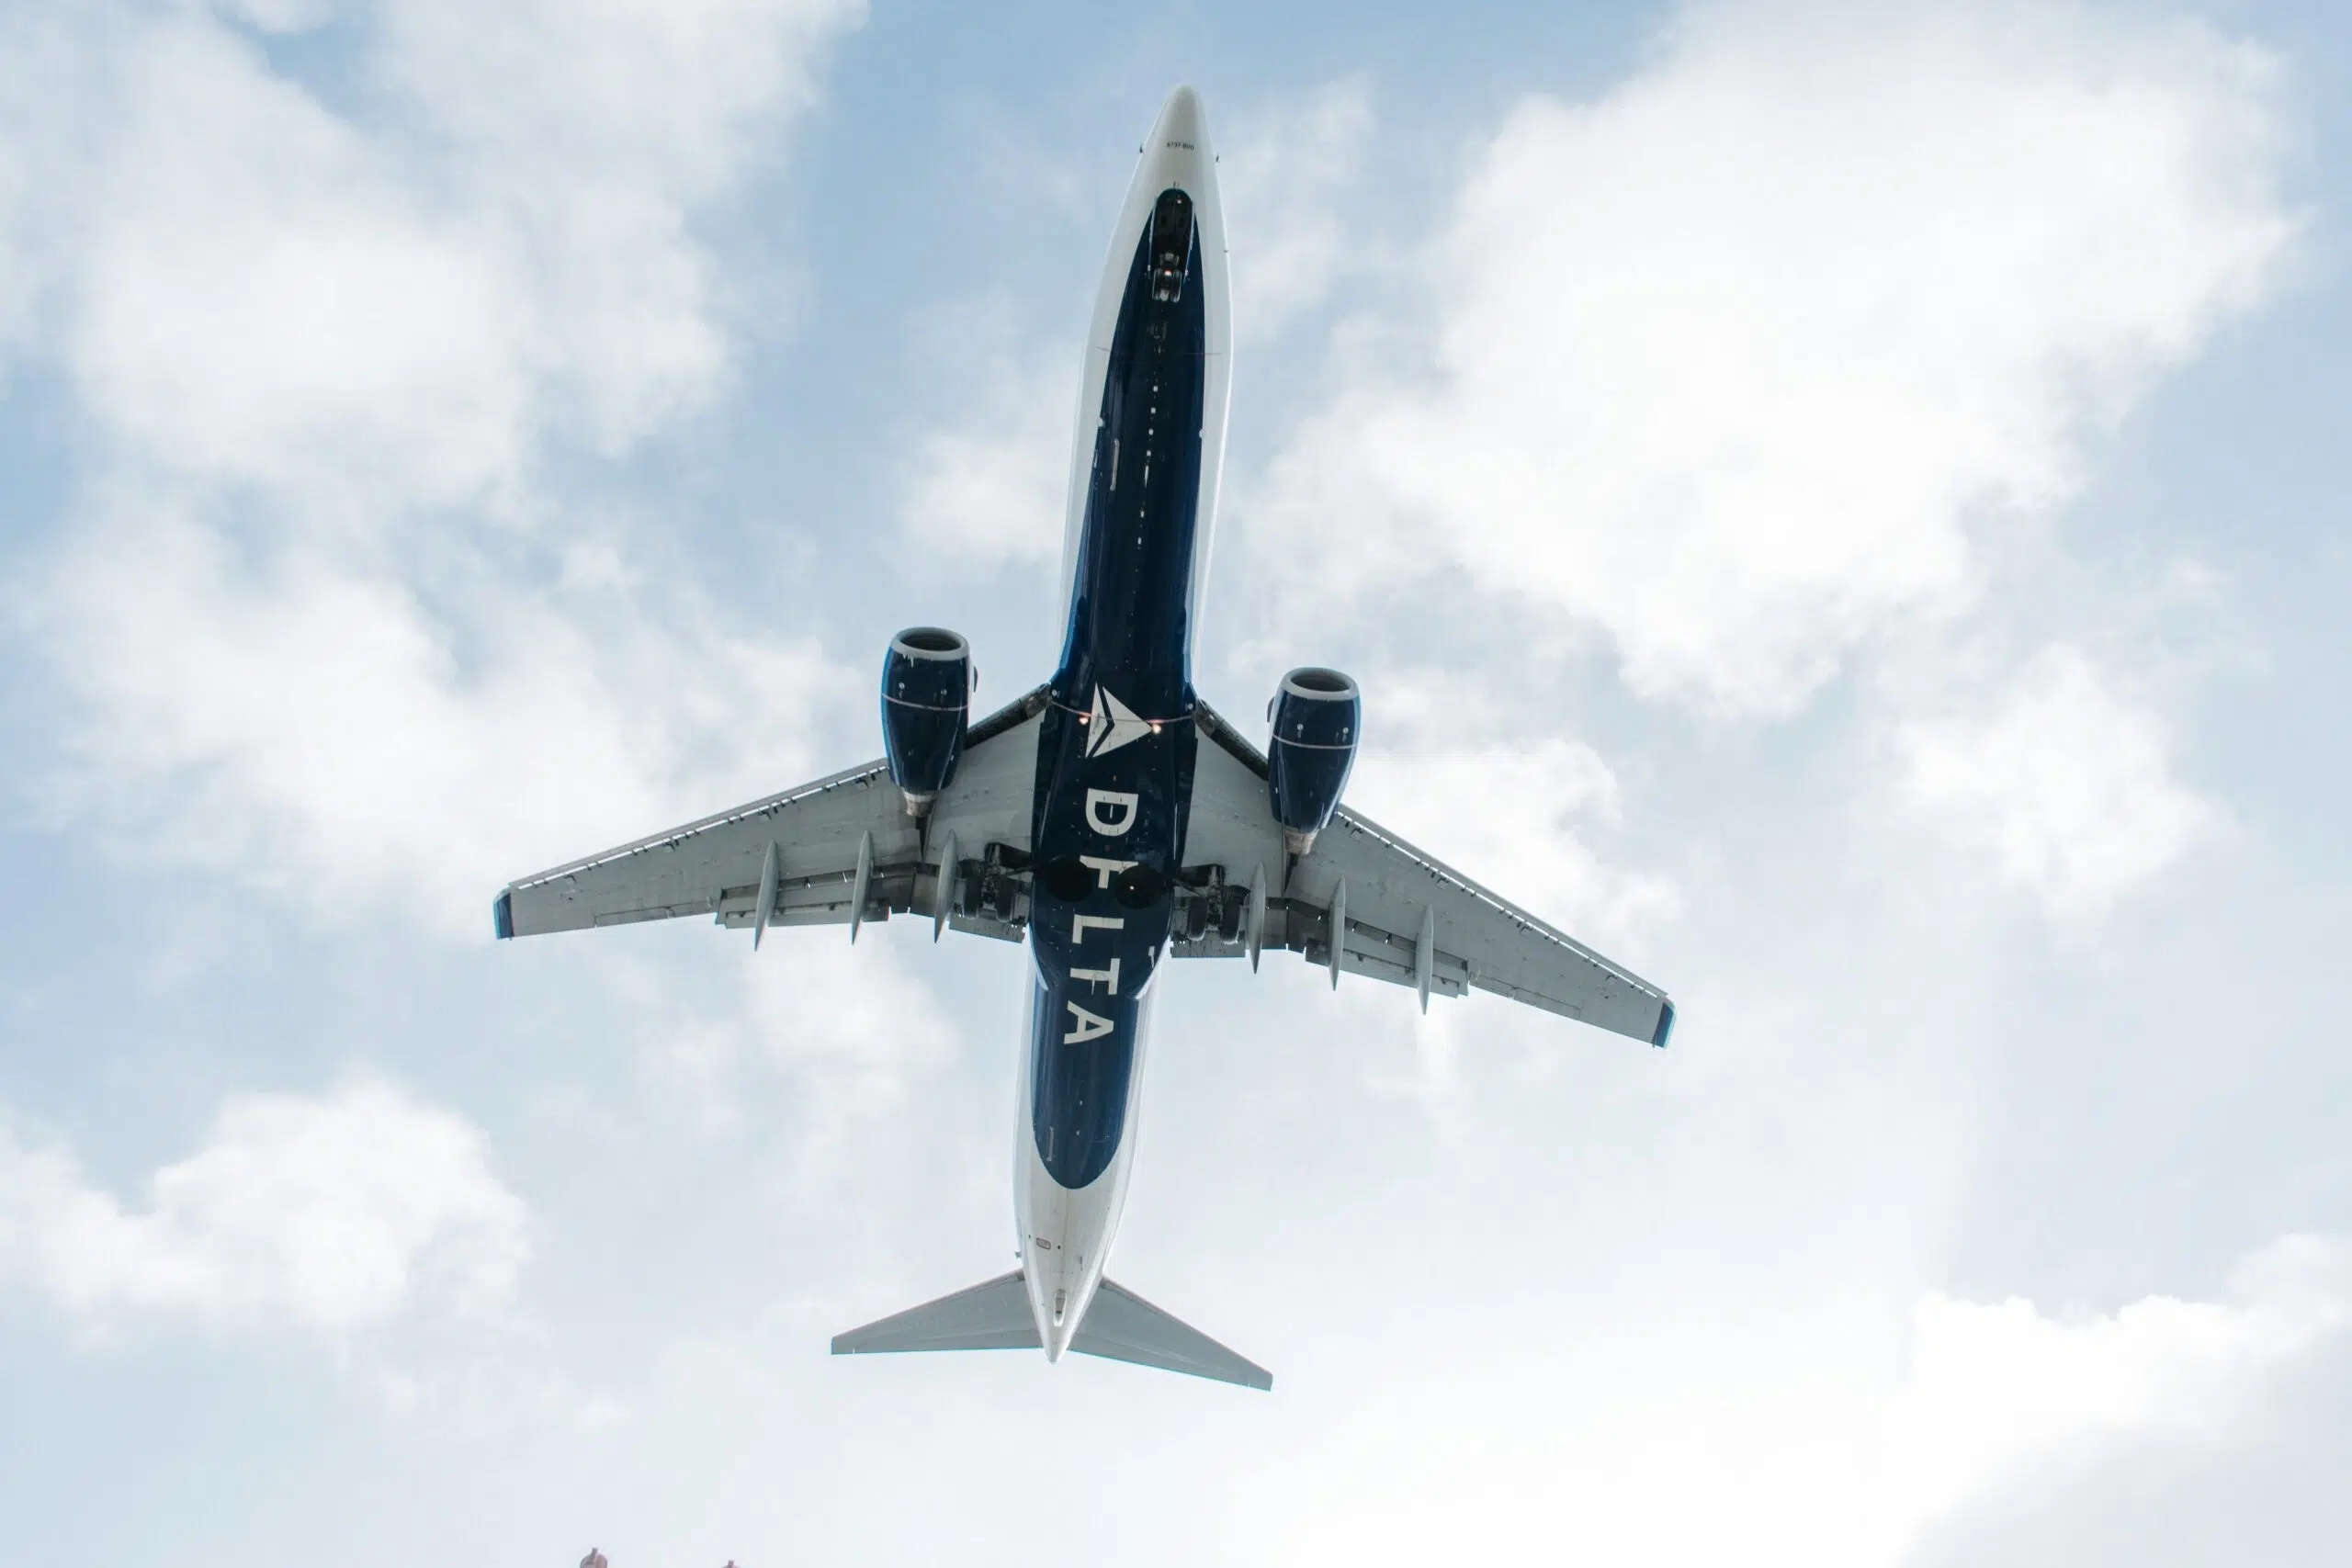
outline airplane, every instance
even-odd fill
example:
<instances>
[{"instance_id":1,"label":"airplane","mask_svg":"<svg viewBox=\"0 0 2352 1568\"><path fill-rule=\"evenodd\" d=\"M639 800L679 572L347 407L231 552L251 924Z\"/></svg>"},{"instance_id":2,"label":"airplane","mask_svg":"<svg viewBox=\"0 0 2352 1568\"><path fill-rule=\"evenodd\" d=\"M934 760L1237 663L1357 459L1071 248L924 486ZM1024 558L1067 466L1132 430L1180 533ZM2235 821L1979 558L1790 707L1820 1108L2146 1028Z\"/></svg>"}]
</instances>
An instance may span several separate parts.
<instances>
[{"instance_id":1,"label":"airplane","mask_svg":"<svg viewBox=\"0 0 2352 1568\"><path fill-rule=\"evenodd\" d=\"M1230 389L1230 298L1216 167L1199 96L1180 85L1159 112L1121 209L1091 322L1068 492L1060 587L1069 613L1060 665L1048 681L973 724L974 671L967 639L940 626L911 626L889 642L881 671L882 759L512 883L493 906L500 939L697 915L761 941L771 927L847 925L917 913L943 931L1026 943L1032 973L1013 1171L1019 1269L835 1337L834 1354L1020 1348L1099 1356L1269 1390L1270 1372L1103 1276L1136 1149L1141 1071L1165 961L1295 952L1340 979L1359 976L1450 998L1477 988L1663 1047L1676 1017L1667 994L1340 804L1360 737L1362 693L1350 675L1311 665L1288 671L1272 700L1264 750L1195 694L1190 655L1209 560Z\"/></svg>"}]
</instances>

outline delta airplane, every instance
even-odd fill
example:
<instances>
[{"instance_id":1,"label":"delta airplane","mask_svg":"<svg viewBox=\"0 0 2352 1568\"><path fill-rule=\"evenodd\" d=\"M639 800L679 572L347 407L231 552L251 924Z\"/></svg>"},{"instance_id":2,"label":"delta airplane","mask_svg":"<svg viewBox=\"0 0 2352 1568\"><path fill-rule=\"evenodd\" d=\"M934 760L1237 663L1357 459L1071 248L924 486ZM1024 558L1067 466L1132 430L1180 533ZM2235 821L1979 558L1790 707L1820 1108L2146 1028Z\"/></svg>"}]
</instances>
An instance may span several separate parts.
<instances>
[{"instance_id":1,"label":"delta airplane","mask_svg":"<svg viewBox=\"0 0 2352 1568\"><path fill-rule=\"evenodd\" d=\"M494 903L500 938L698 915L761 939L772 926L862 923L917 912L943 930L1027 943L1032 975L1013 1173L1019 1269L837 1337L833 1353L1028 1348L1105 1357L1266 1389L1271 1374L1103 1276L1136 1148L1141 1066L1166 960L1295 952L1329 972L1411 987L1420 1004L1479 988L1663 1047L1675 1015L1665 993L1339 804L1360 739L1361 694L1352 678L1322 667L1290 671L1273 696L1264 751L1195 694L1191 663L1225 444L1230 371L1228 266L1211 147L1199 97L1180 86L1159 113L1121 210L1089 332L1068 497L1061 585L1069 610L1059 667L1047 682L971 724L972 661L965 637L933 626L903 630L888 645L880 677L884 759L513 883Z\"/></svg>"}]
</instances>

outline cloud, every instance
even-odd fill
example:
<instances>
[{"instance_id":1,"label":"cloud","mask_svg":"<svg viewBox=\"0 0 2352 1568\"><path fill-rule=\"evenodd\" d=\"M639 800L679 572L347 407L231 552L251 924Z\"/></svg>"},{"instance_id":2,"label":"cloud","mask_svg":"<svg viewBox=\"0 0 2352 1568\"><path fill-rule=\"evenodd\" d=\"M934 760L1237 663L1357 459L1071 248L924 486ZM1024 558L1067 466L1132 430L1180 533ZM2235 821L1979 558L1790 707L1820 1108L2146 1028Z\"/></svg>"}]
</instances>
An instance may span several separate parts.
<instances>
[{"instance_id":1,"label":"cloud","mask_svg":"<svg viewBox=\"0 0 2352 1568\"><path fill-rule=\"evenodd\" d=\"M772 932L766 948L734 970L723 997L728 1010L678 1021L672 988L653 982L632 986L638 1003L659 1013L660 1039L650 1064L662 1087L683 1097L702 1132L724 1136L741 1131L751 1096L745 1085L750 1073L763 1067L794 1084L784 1115L791 1122L797 1191L852 1174L844 1159L854 1137L867 1152L879 1140L910 1141L905 1127L877 1127L877 1123L909 1119L908 1092L917 1082L937 1082L963 1032L925 979L908 963L897 932L868 927L853 946L843 927Z\"/></svg>"},{"instance_id":2,"label":"cloud","mask_svg":"<svg viewBox=\"0 0 2352 1568\"><path fill-rule=\"evenodd\" d=\"M626 593L554 587L503 597L493 578L432 592L328 550L291 542L253 557L214 527L147 491L110 517L95 517L51 581L35 624L87 705L45 795L53 818L95 814L110 840L283 892L309 912L344 921L389 905L442 934L481 937L487 899L502 880L801 776L821 766L799 726L741 733L745 713L821 715L846 702L851 683L810 644L733 637L688 614L671 618Z\"/></svg>"},{"instance_id":3,"label":"cloud","mask_svg":"<svg viewBox=\"0 0 2352 1568\"><path fill-rule=\"evenodd\" d=\"M2352 1319L2352 1249L2339 1238L2294 1235L2246 1258L2234 1272L2229 1300L2210 1303L2152 1295L2107 1314L2053 1317L2022 1298L1981 1304L1929 1294L1914 1309L1911 1371L1894 1405L1893 1426L1905 1475L1905 1508L1917 1522L1938 1517L1972 1494L2017 1480L2031 1468L2084 1461L2098 1446L2157 1434L2217 1440L2245 1436L2269 1420L2275 1374L2341 1350L2344 1329Z\"/></svg>"},{"instance_id":4,"label":"cloud","mask_svg":"<svg viewBox=\"0 0 2352 1568\"><path fill-rule=\"evenodd\" d=\"M1449 224L1426 253L1428 318L1357 322L1327 403L1299 425L1246 508L1257 546L1358 592L1425 592L1431 573L1452 570L1543 624L1564 615L1608 637L1634 691L1717 714L1774 716L1798 709L1859 646L1907 619L1967 604L1981 570L1973 536L2003 518L2041 515L2080 488L2095 439L2232 317L2265 297L2295 225L2277 193L2281 143L2272 59L2194 24L2013 6L1765 5L1687 9L1640 73L1593 103L1525 98L1481 149Z\"/></svg>"},{"instance_id":5,"label":"cloud","mask_svg":"<svg viewBox=\"0 0 2352 1568\"><path fill-rule=\"evenodd\" d=\"M334 0L215 0L215 8L232 19L242 20L267 34L290 35L310 31L324 24L332 17Z\"/></svg>"},{"instance_id":6,"label":"cloud","mask_svg":"<svg viewBox=\"0 0 2352 1568\"><path fill-rule=\"evenodd\" d=\"M695 209L724 195L775 151L782 127L813 103L826 46L864 19L862 0L619 0L586 10L560 0L526 0L489 12L456 0L400 0L384 7L379 75L404 95L428 129L408 144L443 155L436 175L460 207L497 215L541 305L540 324L573 412L607 449L618 449L719 389L727 367L726 326L710 256L690 229Z\"/></svg>"},{"instance_id":7,"label":"cloud","mask_svg":"<svg viewBox=\"0 0 2352 1568\"><path fill-rule=\"evenodd\" d=\"M966 369L974 337L986 345L978 386L956 400L960 415L929 426L915 440L900 504L901 525L918 545L960 558L993 562L1058 561L1063 545L1078 380L1083 365L1080 343L1075 340L1023 351L1000 312L965 310L960 330L947 338L965 352L948 374Z\"/></svg>"},{"instance_id":8,"label":"cloud","mask_svg":"<svg viewBox=\"0 0 2352 1568\"><path fill-rule=\"evenodd\" d=\"M1670 876L1605 861L1590 845L1593 829L1613 828L1621 812L1617 776L1592 748L1561 738L1442 741L1425 738L1420 745L1367 748L1350 780L1349 803L1419 848L1618 961L1632 963L1656 930L1680 913L1680 893ZM1412 1072L1402 1078L1375 1073L1374 1081L1418 1096L1442 1117L1457 1113L1465 1086L1460 1070L1464 1051L1495 1051L1507 1041L1540 1040L1546 1032L1532 1014L1497 1017L1494 1007L1437 1003L1422 1017L1402 1010L1385 987L1356 986L1346 1001L1368 1038L1404 1026L1413 1039ZM1544 1043L1526 1047L1538 1059L1553 1055Z\"/></svg>"},{"instance_id":9,"label":"cloud","mask_svg":"<svg viewBox=\"0 0 2352 1568\"><path fill-rule=\"evenodd\" d=\"M2174 778L2171 738L2162 717L2076 649L2060 643L2044 648L1977 712L1910 717L1895 730L1904 794L1914 807L1957 825L1974 843L1990 852L2002 879L2034 893L2054 914L2094 915L2170 864L2220 820L2217 809Z\"/></svg>"},{"instance_id":10,"label":"cloud","mask_svg":"<svg viewBox=\"0 0 2352 1568\"><path fill-rule=\"evenodd\" d=\"M151 1177L144 1203L133 1208L88 1182L64 1151L28 1145L0 1125L0 1280L31 1289L94 1332L136 1318L186 1318L225 1329L255 1330L288 1325L337 1339L421 1313L482 1316L507 1305L529 1251L526 1209L492 1172L485 1139L469 1122L380 1081L361 1081L321 1099L276 1093L233 1095L222 1106L205 1147Z\"/></svg>"},{"instance_id":11,"label":"cloud","mask_svg":"<svg viewBox=\"0 0 2352 1568\"><path fill-rule=\"evenodd\" d=\"M507 6L488 18L473 7L397 0L375 8L366 70L386 87L382 101L345 110L275 69L246 39L199 13L150 17L100 7L82 32L41 35L74 80L33 97L22 135L56 186L74 192L53 215L72 235L50 258L67 299L60 344L91 412L129 443L130 453L197 475L316 490L339 479L377 508L475 498L516 481L534 444L552 430L615 452L724 386L726 323L689 215L754 166L777 125L808 101L819 47L858 11L831 0L718 0L691 6Z\"/></svg>"},{"instance_id":12,"label":"cloud","mask_svg":"<svg viewBox=\"0 0 2352 1568\"><path fill-rule=\"evenodd\" d=\"M1475 1365L1449 1356L1443 1383L1366 1392L1267 1504L1265 1524L1287 1558L1369 1563L1424 1562L1441 1538L1489 1562L1553 1561L1564 1538L1614 1564L1802 1563L1831 1568L1892 1568L1939 1540L1951 1524L2012 1494L2096 1473L2106 1457L2170 1442L2191 1470L2277 1440L2301 1383L2345 1366L2352 1312L2352 1250L2340 1236L2285 1236L2245 1259L2218 1301L2149 1295L2104 1313L2049 1312L2022 1298L1982 1303L1935 1292L1888 1304L1807 1273L1803 1302L1748 1292L1736 1324L1703 1305L1660 1303L1657 1322L1631 1323L1615 1304L1583 1321L1570 1302L1509 1325L1524 1335L1574 1322L1581 1330L1539 1354L1518 1343Z\"/></svg>"},{"instance_id":13,"label":"cloud","mask_svg":"<svg viewBox=\"0 0 2352 1568\"><path fill-rule=\"evenodd\" d=\"M453 502L517 479L537 367L529 283L503 264L497 235L482 224L441 220L404 179L398 159L298 86L268 73L248 47L220 28L193 21L132 29L114 66L104 107L119 116L89 171L79 248L59 285L74 302L62 346L86 408L136 457L187 475L351 497L345 504Z\"/></svg>"},{"instance_id":14,"label":"cloud","mask_svg":"<svg viewBox=\"0 0 2352 1568\"><path fill-rule=\"evenodd\" d=\"M1219 132L1220 186L1234 256L1236 334L1244 344L1272 336L1297 314L1320 303L1345 265L1361 258L1364 246L1351 247L1342 202L1358 182L1375 127L1368 83L1358 76L1332 83L1253 117L1245 113Z\"/></svg>"},{"instance_id":15,"label":"cloud","mask_svg":"<svg viewBox=\"0 0 2352 1568\"><path fill-rule=\"evenodd\" d=\"M815 763L799 741L846 685L812 643L731 634L691 569L620 503L578 498L584 465L626 452L726 390L730 323L693 215L736 186L810 98L823 44L861 13L834 0L474 7L388 0L350 33L360 92L343 101L277 67L249 36L202 10L107 7L5 24L30 58L0 140L0 345L17 298L55 302L16 333L20 358L59 368L85 425L67 513L17 575L9 607L51 674L61 721L58 754L33 776L53 820L93 818L118 847L288 890L314 910L390 904L446 931L481 930L480 904L497 879L790 781ZM324 13L278 5L251 10L257 27L299 31Z\"/></svg>"},{"instance_id":16,"label":"cloud","mask_svg":"<svg viewBox=\"0 0 2352 1568\"><path fill-rule=\"evenodd\" d=\"M1598 943L1611 944L1673 914L1679 901L1672 883L1657 874L1624 871L1603 863L1584 840L1585 825L1613 828L1622 814L1619 780L1589 746L1555 737L1515 741L1430 742L1367 749L1350 781L1350 802L1434 855L1477 879L1507 877L1513 895L1553 923Z\"/></svg>"}]
</instances>

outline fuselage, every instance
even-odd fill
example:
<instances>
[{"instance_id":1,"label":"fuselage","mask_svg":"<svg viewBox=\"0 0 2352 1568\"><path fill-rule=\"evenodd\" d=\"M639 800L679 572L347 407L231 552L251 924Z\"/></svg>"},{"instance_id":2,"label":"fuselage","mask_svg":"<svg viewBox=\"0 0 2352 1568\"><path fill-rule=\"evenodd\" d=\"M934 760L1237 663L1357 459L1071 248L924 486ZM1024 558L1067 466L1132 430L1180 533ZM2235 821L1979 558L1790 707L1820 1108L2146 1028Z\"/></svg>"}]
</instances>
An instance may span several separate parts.
<instances>
[{"instance_id":1,"label":"fuselage","mask_svg":"<svg viewBox=\"0 0 2352 1568\"><path fill-rule=\"evenodd\" d=\"M1093 1298L1123 1204L1135 1150L1141 1069L1183 852L1196 742L1189 652L1206 574L1227 406L1230 332L1223 227L1204 120L1196 94L1179 87L1161 110L1124 205L1091 323L1073 455L1062 577L1069 608L1066 638L1038 741L1029 935L1034 971L1016 1143L1016 1213L1029 1298L1047 1355L1058 1359Z\"/></svg>"}]
</instances>

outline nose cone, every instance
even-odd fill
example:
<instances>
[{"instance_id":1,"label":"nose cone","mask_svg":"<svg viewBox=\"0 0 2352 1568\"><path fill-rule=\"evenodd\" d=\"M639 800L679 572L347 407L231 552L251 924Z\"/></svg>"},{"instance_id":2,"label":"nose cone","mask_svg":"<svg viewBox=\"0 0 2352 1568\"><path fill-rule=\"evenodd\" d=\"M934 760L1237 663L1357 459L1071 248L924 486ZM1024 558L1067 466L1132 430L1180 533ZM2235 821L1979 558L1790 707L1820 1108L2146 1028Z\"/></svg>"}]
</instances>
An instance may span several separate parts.
<instances>
[{"instance_id":1,"label":"nose cone","mask_svg":"<svg viewBox=\"0 0 2352 1568\"><path fill-rule=\"evenodd\" d=\"M1153 132L1153 152L1195 152L1206 156L1209 147L1205 118L1199 96L1190 85L1180 85L1171 92L1161 109Z\"/></svg>"}]
</instances>

